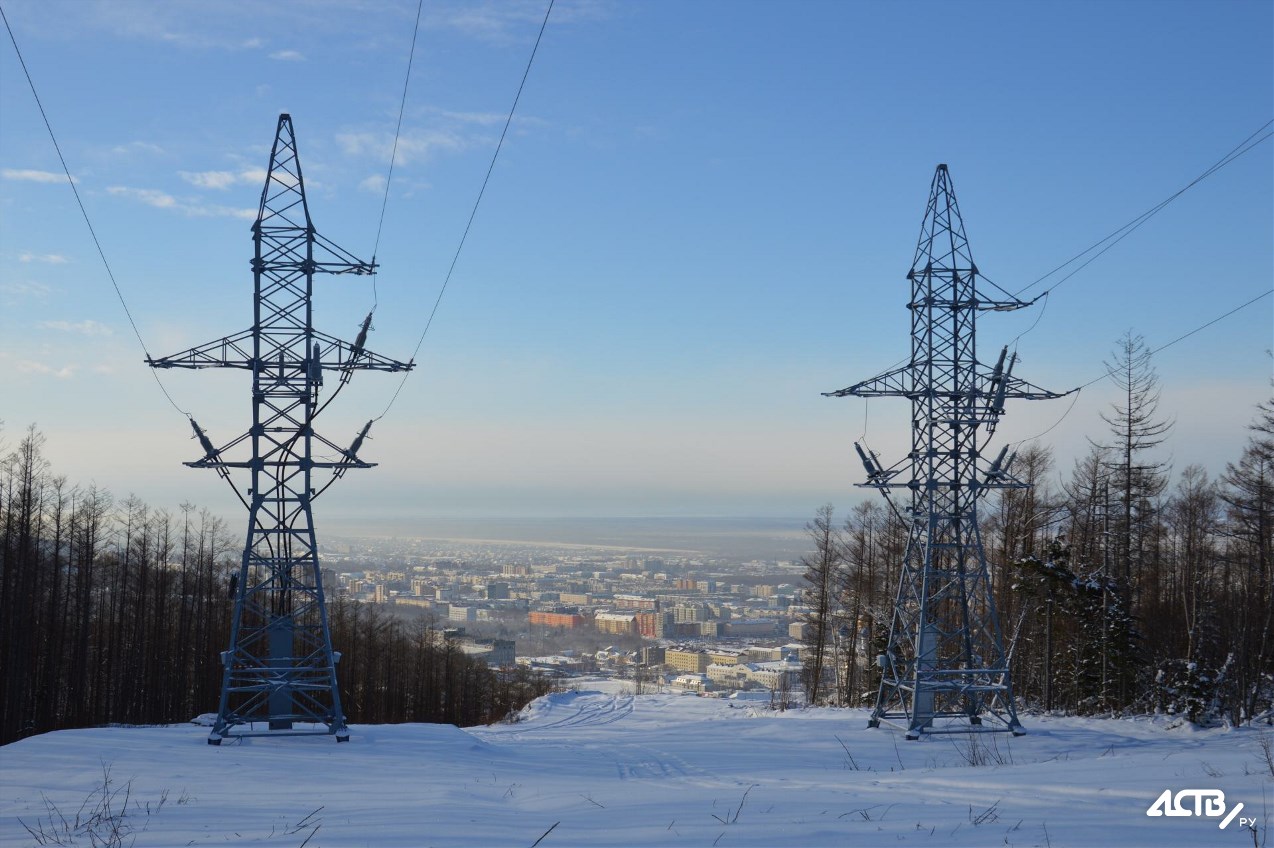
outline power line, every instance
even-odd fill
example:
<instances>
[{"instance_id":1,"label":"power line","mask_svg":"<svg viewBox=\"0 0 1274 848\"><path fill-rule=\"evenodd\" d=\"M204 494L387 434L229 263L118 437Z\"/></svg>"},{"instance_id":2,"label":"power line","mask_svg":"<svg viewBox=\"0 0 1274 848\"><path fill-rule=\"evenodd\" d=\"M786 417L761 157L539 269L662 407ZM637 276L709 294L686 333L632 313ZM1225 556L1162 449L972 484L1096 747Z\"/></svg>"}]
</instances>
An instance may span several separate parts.
<instances>
[{"instance_id":1,"label":"power line","mask_svg":"<svg viewBox=\"0 0 1274 848\"><path fill-rule=\"evenodd\" d=\"M1045 303L1032 325L1016 337L1011 344L1014 344L1038 325L1048 304L1048 296L1059 286L1074 276L1137 229L1164 208L1188 190L1245 154L1259 144L1270 138L1274 132L1265 132L1274 122L1273 118L1261 126L1189 183L1148 210L1017 291L1009 296L1015 298L1037 285L1109 241L1101 250L1033 300L1032 304L1043 298ZM883 370L890 371L907 361L908 357L903 357ZM1008 292L979 272L980 276L1002 291ZM1204 328L1200 326L1187 335Z\"/></svg>"},{"instance_id":2,"label":"power line","mask_svg":"<svg viewBox=\"0 0 1274 848\"><path fill-rule=\"evenodd\" d=\"M1049 291L1054 290L1090 264L1125 238L1191 188L1242 156L1274 134L1266 131L1274 121L1267 122L1233 148L1219 160L1183 187L1165 199L1064 262L1026 286L1014 293L1015 297L1032 288L1104 244L1103 248L1094 255L1051 286Z\"/></svg>"},{"instance_id":3,"label":"power line","mask_svg":"<svg viewBox=\"0 0 1274 848\"><path fill-rule=\"evenodd\" d=\"M0 6L0 13L38 108L76 201L113 288L147 360L151 359L150 355L105 254L68 167L55 134L42 103L15 36L2 6ZM189 419L191 415L180 407L171 396L156 372L152 368L151 373L161 391L175 410Z\"/></svg>"},{"instance_id":4,"label":"power line","mask_svg":"<svg viewBox=\"0 0 1274 848\"><path fill-rule=\"evenodd\" d=\"M431 326L460 256L497 161L530 72L553 7L555 0L550 0L532 50L489 166L442 285L412 355L411 361L414 361ZM373 420L379 421L388 413L394 404L411 372L405 373L394 393L382 413Z\"/></svg>"},{"instance_id":5,"label":"power line","mask_svg":"<svg viewBox=\"0 0 1274 848\"><path fill-rule=\"evenodd\" d=\"M1221 315L1210 320L1149 351L1146 355L1150 356L1167 349L1195 334L1231 316L1264 298L1274 294L1274 288L1267 290ZM1068 408L1057 421L1045 430L1033 436L1016 441L1013 445L1020 445L1043 437L1060 425L1074 410L1079 396L1085 388L1114 375L1116 371L1108 369L1101 375L1071 390L1068 394L1073 394L1074 398Z\"/></svg>"},{"instance_id":6,"label":"power line","mask_svg":"<svg viewBox=\"0 0 1274 848\"><path fill-rule=\"evenodd\" d=\"M376 256L381 237L396 157L396 153L399 142L407 97L423 4L423 0L418 0L418 4L401 99L400 106L388 170L372 256L373 271L372 278L374 300L373 312L378 305L378 294L375 269Z\"/></svg>"},{"instance_id":7,"label":"power line","mask_svg":"<svg viewBox=\"0 0 1274 848\"><path fill-rule=\"evenodd\" d=\"M1019 440L1012 444L1016 446L1028 442L1038 440L1049 433L1061 424L1072 412L1082 391L1082 387L1070 391L1073 396L1072 401L1064 413L1049 427L1043 431L1033 436Z\"/></svg>"},{"instance_id":8,"label":"power line","mask_svg":"<svg viewBox=\"0 0 1274 848\"><path fill-rule=\"evenodd\" d=\"M1260 300L1274 293L1274 288L1271 288L1226 312L1188 331L1168 342L1149 351L1147 355L1152 355L1162 351L1250 306ZM1098 377L1078 387L1076 391L1080 390L1113 375L1113 371L1108 370Z\"/></svg>"}]
</instances>

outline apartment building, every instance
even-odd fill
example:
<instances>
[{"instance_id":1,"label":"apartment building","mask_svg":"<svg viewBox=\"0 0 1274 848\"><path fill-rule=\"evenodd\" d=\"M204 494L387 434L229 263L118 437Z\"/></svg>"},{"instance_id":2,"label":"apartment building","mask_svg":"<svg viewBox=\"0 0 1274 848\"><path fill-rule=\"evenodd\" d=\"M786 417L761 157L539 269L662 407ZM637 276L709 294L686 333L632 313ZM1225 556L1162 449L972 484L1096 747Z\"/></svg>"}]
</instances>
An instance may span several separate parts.
<instances>
[{"instance_id":1,"label":"apartment building","mask_svg":"<svg viewBox=\"0 0 1274 848\"><path fill-rule=\"evenodd\" d=\"M635 613L619 613L599 612L594 617L594 624L598 632L621 635L635 635L639 633Z\"/></svg>"},{"instance_id":2,"label":"apartment building","mask_svg":"<svg viewBox=\"0 0 1274 848\"><path fill-rule=\"evenodd\" d=\"M710 662L709 656L706 651L689 648L667 648L665 652L665 664L678 671L698 674L705 673Z\"/></svg>"}]
</instances>

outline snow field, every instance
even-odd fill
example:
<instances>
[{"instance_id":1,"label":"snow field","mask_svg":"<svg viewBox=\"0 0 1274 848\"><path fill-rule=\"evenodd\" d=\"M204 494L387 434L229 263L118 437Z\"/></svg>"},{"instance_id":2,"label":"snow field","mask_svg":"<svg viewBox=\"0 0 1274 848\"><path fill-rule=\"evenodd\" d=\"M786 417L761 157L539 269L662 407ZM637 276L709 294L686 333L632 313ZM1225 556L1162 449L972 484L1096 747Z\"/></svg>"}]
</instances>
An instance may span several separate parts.
<instances>
[{"instance_id":1,"label":"snow field","mask_svg":"<svg viewBox=\"0 0 1274 848\"><path fill-rule=\"evenodd\" d=\"M105 765L117 791L127 784L128 806L122 827L137 846L234 845L301 846L532 846L626 846L1163 846L1252 845L1252 832L1235 821L1222 831L1216 818L1146 817L1146 810L1164 789L1223 789L1229 804L1244 803L1243 817L1256 816L1259 841L1274 810L1274 780L1261 755L1259 729L1173 730L1162 720L1110 720L1025 716L1028 735L933 736L909 743L892 730L867 730L864 710L768 710L765 704L661 694L634 696L604 685L609 691L561 692L529 704L516 723L464 730L442 725L354 725L350 744L338 745L329 737L252 738L209 747L202 727L107 728L49 733L0 748L0 846L39 844L18 821L48 834L57 822L43 798L70 820L102 782ZM92 845L86 833L70 844Z\"/></svg>"}]
</instances>

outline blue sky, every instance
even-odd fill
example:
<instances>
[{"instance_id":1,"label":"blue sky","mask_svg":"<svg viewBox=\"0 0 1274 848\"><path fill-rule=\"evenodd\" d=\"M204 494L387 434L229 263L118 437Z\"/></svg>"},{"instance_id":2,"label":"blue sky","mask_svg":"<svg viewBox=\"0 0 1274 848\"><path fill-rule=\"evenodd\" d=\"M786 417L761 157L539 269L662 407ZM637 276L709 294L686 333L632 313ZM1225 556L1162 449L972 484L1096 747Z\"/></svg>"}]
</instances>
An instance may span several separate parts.
<instances>
[{"instance_id":1,"label":"blue sky","mask_svg":"<svg viewBox=\"0 0 1274 848\"><path fill-rule=\"evenodd\" d=\"M319 513L459 515L808 515L826 500L845 507L862 496L851 441L863 431L886 459L906 450L906 402L819 397L882 370L907 352L907 273L934 165L948 162L979 267L1014 291L1168 196L1274 116L1274 8L1268 2L619 3L558 1L482 207L411 379L363 453L384 464L334 486ZM7 0L3 4L105 250L152 355L168 354L245 327L251 317L250 224L278 112L293 114L316 227L358 256L371 254L416 3L293 0L284 3ZM197 452L186 424L156 389L64 180L21 71L10 44L0 49L0 396L7 443L34 421L58 472L167 505L186 499L234 514L233 501L213 475L180 466ZM426 3L383 237L373 349L406 359L444 278L543 16L543 3ZM1131 328L1155 347L1269 288L1274 272L1271 141L1199 185L1054 293L1038 325L1020 342L1021 375L1050 388L1067 389L1098 376L1118 337ZM1254 403L1269 395L1272 298L1156 356L1165 413L1178 423L1160 458L1219 471L1240 452ZM251 414L242 373L172 372L162 376L173 397L221 441L243 431ZM1101 383L1086 390L1049 436L1063 471L1101 430L1111 392ZM339 277L318 283L316 324L349 338L374 301L367 279ZM396 377L367 373L326 414L325 434L342 443L389 400ZM1065 413L1069 400L1011 405L1000 434L1011 441L1040 433ZM1037 310L983 319L982 350L994 350L1033 323Z\"/></svg>"}]
</instances>

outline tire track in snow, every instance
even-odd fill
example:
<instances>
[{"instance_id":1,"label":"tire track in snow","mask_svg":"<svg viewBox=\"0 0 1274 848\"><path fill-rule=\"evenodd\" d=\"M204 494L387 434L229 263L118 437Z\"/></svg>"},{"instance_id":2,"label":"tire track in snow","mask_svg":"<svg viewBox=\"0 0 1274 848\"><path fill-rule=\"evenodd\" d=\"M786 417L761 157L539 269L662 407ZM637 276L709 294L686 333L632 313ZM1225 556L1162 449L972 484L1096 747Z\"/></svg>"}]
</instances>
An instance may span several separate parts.
<instances>
[{"instance_id":1,"label":"tire track in snow","mask_svg":"<svg viewBox=\"0 0 1274 848\"><path fill-rule=\"evenodd\" d=\"M546 722L533 717L524 724L514 725L510 729L478 734L487 741L497 741L502 738L515 738L528 733L570 728L592 727L613 724L631 715L634 711L634 695L613 696L582 695L575 698L568 704L554 701L548 710L544 711ZM563 709L570 709L569 714L559 717L554 716Z\"/></svg>"}]
</instances>

